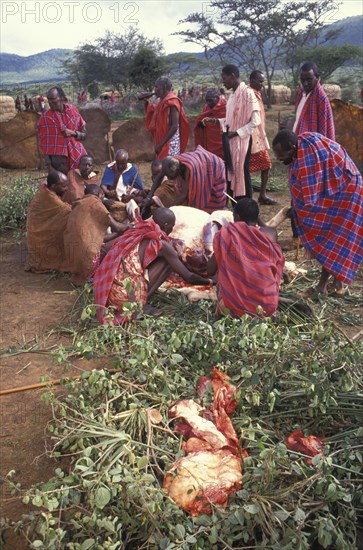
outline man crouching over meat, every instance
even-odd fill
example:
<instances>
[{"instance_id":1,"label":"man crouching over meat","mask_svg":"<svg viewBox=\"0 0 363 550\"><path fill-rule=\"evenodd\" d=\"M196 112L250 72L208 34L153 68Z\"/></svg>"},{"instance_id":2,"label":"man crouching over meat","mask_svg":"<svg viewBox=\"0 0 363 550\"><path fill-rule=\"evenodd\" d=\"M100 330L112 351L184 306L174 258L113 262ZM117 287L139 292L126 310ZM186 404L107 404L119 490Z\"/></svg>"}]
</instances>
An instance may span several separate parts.
<instances>
[{"instance_id":1,"label":"man crouching over meat","mask_svg":"<svg viewBox=\"0 0 363 550\"><path fill-rule=\"evenodd\" d=\"M148 298L165 280L172 271L178 274L186 281L191 284L204 285L212 284L212 281L189 271L179 259L168 238L175 224L175 215L170 209L161 207L155 212L152 219L141 221L116 240L95 274L94 279L94 292L98 319L101 324L108 322L111 315L113 324L119 324L130 320L139 314L140 309L149 314L157 314L157 310L147 304ZM132 303L139 307L139 312L131 307Z\"/></svg>"},{"instance_id":2,"label":"man crouching over meat","mask_svg":"<svg viewBox=\"0 0 363 550\"><path fill-rule=\"evenodd\" d=\"M257 202L249 198L242 198L234 207L233 214L235 223L230 223L217 232L213 241L213 248L214 252L207 265L208 275L218 274L218 282L217 286L218 304L217 314L229 314L234 317L239 317L245 314L253 316L274 314L278 306L280 282L284 265L284 258L280 247L277 243L277 234L274 228L259 225L259 208Z\"/></svg>"}]
</instances>

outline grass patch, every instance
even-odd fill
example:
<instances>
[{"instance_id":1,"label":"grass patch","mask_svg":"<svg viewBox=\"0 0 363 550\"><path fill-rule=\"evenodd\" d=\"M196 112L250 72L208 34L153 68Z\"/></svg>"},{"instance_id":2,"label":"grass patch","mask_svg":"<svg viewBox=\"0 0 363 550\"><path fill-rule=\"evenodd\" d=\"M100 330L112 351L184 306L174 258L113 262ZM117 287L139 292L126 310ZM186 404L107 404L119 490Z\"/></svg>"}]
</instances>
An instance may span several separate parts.
<instances>
[{"instance_id":1,"label":"grass patch","mask_svg":"<svg viewBox=\"0 0 363 550\"><path fill-rule=\"evenodd\" d=\"M0 231L4 231L17 229L26 227L25 226L27 208L37 190L38 186L34 184L29 177L21 177L23 178L13 179L10 186L5 187L2 191L0 205Z\"/></svg>"}]
</instances>

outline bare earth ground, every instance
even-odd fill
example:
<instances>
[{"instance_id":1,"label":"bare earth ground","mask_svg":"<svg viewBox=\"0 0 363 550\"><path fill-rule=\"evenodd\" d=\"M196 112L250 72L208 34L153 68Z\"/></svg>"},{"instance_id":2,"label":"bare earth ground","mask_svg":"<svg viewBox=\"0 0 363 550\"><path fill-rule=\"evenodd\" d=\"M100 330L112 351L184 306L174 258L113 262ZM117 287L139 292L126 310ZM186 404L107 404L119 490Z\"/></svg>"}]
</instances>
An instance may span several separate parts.
<instances>
[{"instance_id":1,"label":"bare earth ground","mask_svg":"<svg viewBox=\"0 0 363 550\"><path fill-rule=\"evenodd\" d=\"M55 345L60 343L71 344L69 337L56 334L47 336L54 328L67 325L67 318L77 297L67 275L53 276L26 273L23 268L26 250L24 239L5 234L1 247L1 301L2 311L1 334L1 348L7 351L2 359L0 373L1 389L15 388L37 383L45 376L52 380L59 379L64 373L64 367L56 363L51 355ZM48 479L53 473L56 463L44 454L46 426L51 417L50 408L41 401L40 397L44 390L31 390L0 397L1 417L0 445L1 475L5 476L10 470L16 470L16 479L25 489L35 483ZM331 320L336 321L344 332L352 338L357 336L362 327L345 324L342 320L344 313L362 316L362 307L353 306L348 296L338 300L331 313ZM2 484L0 488L0 515L16 519L30 510ZM285 190L269 194L279 201L277 206L261 206L262 216L267 220L290 201L287 185L286 171L275 166L272 174L286 179ZM77 376L84 370L107 366L107 361L101 359L90 362L77 359L69 367L66 375ZM4 549L21 550L28 548L26 541L8 532ZM284 244L291 240L290 222L286 221L280 227L280 242ZM1 179L6 183L26 173L17 171L2 170ZM357 295L362 287L363 273L361 269L350 291L351 295ZM150 164L144 163L138 166L145 182L149 182ZM41 179L44 174L35 171L27 173L36 180ZM277 113L273 112L270 117L271 128L276 127ZM295 252L286 252L286 259L292 260ZM303 265L310 270L314 263L308 262ZM28 351L17 354L13 351L22 348ZM311 286L312 282L306 281L306 287ZM301 253L300 262L304 261Z\"/></svg>"}]
</instances>

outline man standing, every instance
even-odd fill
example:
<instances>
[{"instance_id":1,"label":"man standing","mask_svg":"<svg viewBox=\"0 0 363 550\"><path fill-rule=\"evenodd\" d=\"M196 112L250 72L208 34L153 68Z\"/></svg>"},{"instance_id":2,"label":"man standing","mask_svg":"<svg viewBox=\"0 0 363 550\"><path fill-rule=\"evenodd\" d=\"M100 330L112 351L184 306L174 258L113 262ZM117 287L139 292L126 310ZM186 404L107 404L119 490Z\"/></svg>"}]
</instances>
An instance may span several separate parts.
<instances>
[{"instance_id":1,"label":"man standing","mask_svg":"<svg viewBox=\"0 0 363 550\"><path fill-rule=\"evenodd\" d=\"M342 146L318 133L306 132L298 136L289 130L282 130L275 136L272 146L277 159L289 166L289 179L293 208L293 213L297 231L303 245L310 255L322 265L321 277L316 287L309 289L305 296L317 293L328 294L328 277L333 276L333 290L338 295L343 295L345 291L343 283L351 284L363 258L363 182L359 171Z\"/></svg>"},{"instance_id":2,"label":"man standing","mask_svg":"<svg viewBox=\"0 0 363 550\"><path fill-rule=\"evenodd\" d=\"M264 85L264 74L258 70L253 70L250 75L250 86L254 92L260 107L261 120L261 124L253 130L252 137L252 144L250 164L250 173L261 172L261 187L258 202L263 205L272 205L277 202L266 195L266 191L270 169L272 165L268 151L270 148L266 134L265 127L265 121L266 119L264 105L261 94L261 90Z\"/></svg>"},{"instance_id":3,"label":"man standing","mask_svg":"<svg viewBox=\"0 0 363 550\"><path fill-rule=\"evenodd\" d=\"M202 120L207 117L216 119L225 118L226 114L226 99L221 97L219 91L216 89L208 89L205 96L205 101L206 103L201 114L196 117L195 122L194 133L195 149L199 144L206 150L218 156L223 159L224 158L221 129L219 123L215 124L210 124L206 126L202 123Z\"/></svg>"},{"instance_id":4,"label":"man standing","mask_svg":"<svg viewBox=\"0 0 363 550\"><path fill-rule=\"evenodd\" d=\"M328 96L319 81L319 75L316 63L308 62L303 64L300 70L300 80L302 85L297 92L296 103L296 114L293 132L299 135L305 132L317 132L335 141L335 130L332 110Z\"/></svg>"},{"instance_id":5,"label":"man standing","mask_svg":"<svg viewBox=\"0 0 363 550\"><path fill-rule=\"evenodd\" d=\"M157 104L151 104L148 100L153 94L142 94L138 97L145 100L146 118L146 128L152 135L154 145L155 153L158 159L162 159L168 156L173 156L184 152L187 145L189 134L189 124L187 118L183 109L182 102L172 90L172 83L170 79L166 77L161 77L155 81L155 96L160 99Z\"/></svg>"},{"instance_id":6,"label":"man standing","mask_svg":"<svg viewBox=\"0 0 363 550\"><path fill-rule=\"evenodd\" d=\"M81 142L86 138L86 124L76 108L72 105L66 102L66 97L61 87L56 86L49 89L47 93L47 97L50 109L42 113L38 123L39 146L42 152L45 156L45 161L49 172L53 169L53 157L57 164L62 156L66 160L67 168L67 172L72 168L78 168L79 162L82 156L87 155L87 151Z\"/></svg>"},{"instance_id":7,"label":"man standing","mask_svg":"<svg viewBox=\"0 0 363 550\"><path fill-rule=\"evenodd\" d=\"M223 131L228 130L228 135L233 167L233 172L228 170L228 175L229 191L237 201L244 196L252 197L253 192L250 174L250 158L252 142L251 136L253 129L261 124L260 107L254 93L250 87L240 80L239 69L234 65L228 64L222 70L222 80L225 87L232 90L226 106L226 118L216 119L221 124ZM213 119L206 117L203 122L205 124L217 122Z\"/></svg>"},{"instance_id":8,"label":"man standing","mask_svg":"<svg viewBox=\"0 0 363 550\"><path fill-rule=\"evenodd\" d=\"M19 95L18 94L15 100L15 107L17 111L17 112L21 112L21 103Z\"/></svg>"}]
</instances>

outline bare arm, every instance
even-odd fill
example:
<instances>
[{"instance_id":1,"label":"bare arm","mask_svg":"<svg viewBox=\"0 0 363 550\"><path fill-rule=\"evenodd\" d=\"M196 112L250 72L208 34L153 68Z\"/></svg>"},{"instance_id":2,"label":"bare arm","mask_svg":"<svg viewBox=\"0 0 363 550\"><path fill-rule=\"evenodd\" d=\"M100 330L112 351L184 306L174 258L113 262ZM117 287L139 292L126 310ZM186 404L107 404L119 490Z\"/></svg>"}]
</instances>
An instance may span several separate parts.
<instances>
[{"instance_id":1,"label":"bare arm","mask_svg":"<svg viewBox=\"0 0 363 550\"><path fill-rule=\"evenodd\" d=\"M124 223L117 222L109 213L109 223L112 231L118 234L122 234L123 233L130 228L130 225L128 221Z\"/></svg>"},{"instance_id":2,"label":"bare arm","mask_svg":"<svg viewBox=\"0 0 363 550\"><path fill-rule=\"evenodd\" d=\"M185 179L181 177L180 177L179 181L181 188L181 193L177 196L175 200L171 206L173 206L182 205L186 200L188 196L188 182L187 184L188 178L188 174L186 174L186 178Z\"/></svg>"},{"instance_id":3,"label":"bare arm","mask_svg":"<svg viewBox=\"0 0 363 550\"><path fill-rule=\"evenodd\" d=\"M208 275L212 276L216 274L218 268L215 256L213 253L212 255L208 261L207 266L207 271Z\"/></svg>"},{"instance_id":4,"label":"bare arm","mask_svg":"<svg viewBox=\"0 0 363 550\"><path fill-rule=\"evenodd\" d=\"M185 281L191 284L202 285L208 285L213 284L211 280L200 276L188 270L184 264L180 260L174 248L168 243L164 243L159 253L159 256L165 259L173 271L180 275Z\"/></svg>"}]
</instances>

